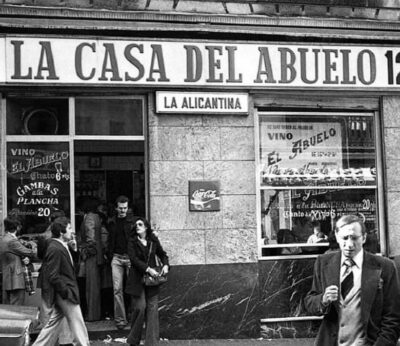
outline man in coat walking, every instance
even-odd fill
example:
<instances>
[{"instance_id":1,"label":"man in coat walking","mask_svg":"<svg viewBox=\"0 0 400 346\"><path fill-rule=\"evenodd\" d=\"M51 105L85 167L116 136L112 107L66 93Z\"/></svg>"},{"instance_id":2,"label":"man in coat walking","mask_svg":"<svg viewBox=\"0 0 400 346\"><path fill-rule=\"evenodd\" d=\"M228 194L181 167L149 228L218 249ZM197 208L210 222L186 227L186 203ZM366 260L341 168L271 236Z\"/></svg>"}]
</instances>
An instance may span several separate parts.
<instances>
[{"instance_id":1,"label":"man in coat walking","mask_svg":"<svg viewBox=\"0 0 400 346\"><path fill-rule=\"evenodd\" d=\"M319 256L315 263L312 287L305 299L306 309L311 313L317 315L324 315L316 340L315 345L326 346L334 345L353 346L392 346L396 345L400 332L400 290L397 271L392 261L386 258L374 255L363 250L363 245L366 240L366 231L364 223L357 215L344 215L337 221L335 232L340 250Z\"/></svg>"},{"instance_id":2,"label":"man in coat walking","mask_svg":"<svg viewBox=\"0 0 400 346\"><path fill-rule=\"evenodd\" d=\"M55 219L51 229L53 239L49 242L38 280L38 284L42 290L42 299L46 300L46 305L51 307L50 318L39 334L33 346L52 346L56 345L62 326L63 317L65 316L68 322L69 326L74 338L74 345L85 346L90 346L87 330L83 318L80 305L79 291L72 256L68 248L68 243L73 240L74 234L69 219L65 217L60 217Z\"/></svg>"},{"instance_id":3,"label":"man in coat walking","mask_svg":"<svg viewBox=\"0 0 400 346\"><path fill-rule=\"evenodd\" d=\"M2 264L3 282L3 290L5 290L5 296L3 299L3 304L23 305L25 297L25 290L24 265L29 264L31 258L35 257L36 253L35 250L27 248L21 243L17 237L17 234L21 225L17 219L5 218L4 221L5 234L0 243L0 260Z\"/></svg>"}]
</instances>

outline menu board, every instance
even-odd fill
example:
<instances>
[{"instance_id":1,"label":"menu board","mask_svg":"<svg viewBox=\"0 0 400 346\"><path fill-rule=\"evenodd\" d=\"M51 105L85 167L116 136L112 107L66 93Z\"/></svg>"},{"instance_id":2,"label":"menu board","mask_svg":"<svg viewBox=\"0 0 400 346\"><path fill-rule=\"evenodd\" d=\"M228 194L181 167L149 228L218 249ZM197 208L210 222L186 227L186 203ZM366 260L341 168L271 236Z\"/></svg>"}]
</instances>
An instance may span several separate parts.
<instances>
[{"instance_id":1,"label":"menu board","mask_svg":"<svg viewBox=\"0 0 400 346\"><path fill-rule=\"evenodd\" d=\"M69 143L40 142L11 142L7 144L7 205L8 213L11 213L23 220L25 233L41 231L39 226L46 223L54 210L63 210L68 217L70 210L70 164Z\"/></svg>"}]
</instances>

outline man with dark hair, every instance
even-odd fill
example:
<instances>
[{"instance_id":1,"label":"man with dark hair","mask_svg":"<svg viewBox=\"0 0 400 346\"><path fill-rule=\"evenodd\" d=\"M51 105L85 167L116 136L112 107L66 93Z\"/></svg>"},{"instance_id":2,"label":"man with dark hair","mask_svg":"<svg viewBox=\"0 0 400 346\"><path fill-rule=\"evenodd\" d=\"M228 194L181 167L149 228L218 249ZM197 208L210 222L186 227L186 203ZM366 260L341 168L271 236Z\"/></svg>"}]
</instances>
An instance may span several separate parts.
<instances>
[{"instance_id":1,"label":"man with dark hair","mask_svg":"<svg viewBox=\"0 0 400 346\"><path fill-rule=\"evenodd\" d=\"M76 279L73 259L68 247L68 243L74 240L74 234L69 219L65 217L60 217L54 220L51 230L53 239L48 244L38 281L38 285L42 288L42 299L46 300L46 305L51 306L51 313L48 321L39 334L33 346L52 346L56 344L61 331L63 318L66 317L76 345L83 346L89 346L89 338L80 307L80 302L78 285Z\"/></svg>"},{"instance_id":2,"label":"man with dark hair","mask_svg":"<svg viewBox=\"0 0 400 346\"><path fill-rule=\"evenodd\" d=\"M30 263L30 258L35 257L36 253L35 249L30 249L22 244L17 237L17 235L21 227L20 221L15 218L5 218L4 221L5 234L0 243L0 260L2 264L2 274L3 272L2 286L5 293L3 300L3 304L23 305L25 297L25 289L24 266Z\"/></svg>"},{"instance_id":3,"label":"man with dark hair","mask_svg":"<svg viewBox=\"0 0 400 346\"><path fill-rule=\"evenodd\" d=\"M108 256L112 259L111 263L114 298L114 319L117 329L123 329L128 324L124 300L124 291L123 293L124 279L128 276L130 265L130 260L128 254L127 247L129 236L134 224L135 217L131 216L128 217L128 207L129 199L125 196L122 195L116 198L116 211L117 215L112 218L108 224L109 238Z\"/></svg>"},{"instance_id":4,"label":"man with dark hair","mask_svg":"<svg viewBox=\"0 0 400 346\"><path fill-rule=\"evenodd\" d=\"M344 215L336 223L335 234L340 250L321 255L316 260L312 287L305 299L305 306L310 313L316 315L324 315L316 340L315 345L320 346L332 346L337 345L350 346L361 345L365 346L380 345L396 345L400 332L400 289L397 272L394 263L389 259L375 255L363 250L363 245L366 240L366 232L364 223L357 215Z\"/></svg>"}]
</instances>

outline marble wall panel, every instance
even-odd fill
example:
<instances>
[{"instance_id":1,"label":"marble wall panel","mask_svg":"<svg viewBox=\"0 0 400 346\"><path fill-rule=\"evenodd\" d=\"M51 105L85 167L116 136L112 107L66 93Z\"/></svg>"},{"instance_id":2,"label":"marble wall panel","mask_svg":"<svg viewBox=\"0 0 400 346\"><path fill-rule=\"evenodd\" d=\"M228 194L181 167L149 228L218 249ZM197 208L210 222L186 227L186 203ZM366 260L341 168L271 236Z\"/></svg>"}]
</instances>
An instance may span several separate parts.
<instances>
[{"instance_id":1,"label":"marble wall panel","mask_svg":"<svg viewBox=\"0 0 400 346\"><path fill-rule=\"evenodd\" d=\"M188 195L188 180L203 179L203 161L150 161L149 165L150 177L150 195Z\"/></svg>"},{"instance_id":2,"label":"marble wall panel","mask_svg":"<svg viewBox=\"0 0 400 346\"><path fill-rule=\"evenodd\" d=\"M255 160L254 128L255 127L241 127L237 128L233 127L222 127L221 130L221 160Z\"/></svg>"},{"instance_id":3,"label":"marble wall panel","mask_svg":"<svg viewBox=\"0 0 400 346\"><path fill-rule=\"evenodd\" d=\"M220 130L216 127L150 127L149 134L150 161L163 160L182 160L186 161L195 160L219 160L221 156L221 149Z\"/></svg>"},{"instance_id":4,"label":"marble wall panel","mask_svg":"<svg viewBox=\"0 0 400 346\"><path fill-rule=\"evenodd\" d=\"M206 231L205 236L206 258L206 264L229 263L242 263L257 262L257 230L255 229L214 229Z\"/></svg>"},{"instance_id":5,"label":"marble wall panel","mask_svg":"<svg viewBox=\"0 0 400 346\"><path fill-rule=\"evenodd\" d=\"M311 287L314 261L315 259L289 260L271 261L259 261L259 268L260 294L260 310L261 318L293 317L306 316L310 315L305 311L303 299Z\"/></svg>"},{"instance_id":6,"label":"marble wall panel","mask_svg":"<svg viewBox=\"0 0 400 346\"><path fill-rule=\"evenodd\" d=\"M249 127L254 128L254 116L252 111L249 115L221 115L217 116L213 115L203 115L203 122L204 126L209 126L230 127L228 128L235 127Z\"/></svg>"},{"instance_id":7,"label":"marble wall panel","mask_svg":"<svg viewBox=\"0 0 400 346\"><path fill-rule=\"evenodd\" d=\"M189 201L188 196L152 196L150 203L150 209L151 219L153 226L162 230L194 230L212 228L222 228L223 213L219 211L217 212L189 212ZM225 203L222 199L221 204Z\"/></svg>"},{"instance_id":8,"label":"marble wall panel","mask_svg":"<svg viewBox=\"0 0 400 346\"><path fill-rule=\"evenodd\" d=\"M187 160L188 155L187 136L187 127L149 127L149 161L172 160Z\"/></svg>"},{"instance_id":9,"label":"marble wall panel","mask_svg":"<svg viewBox=\"0 0 400 346\"><path fill-rule=\"evenodd\" d=\"M220 180L220 184L221 194L256 194L255 186L256 185L255 178L255 166L254 161L204 161L204 180Z\"/></svg>"},{"instance_id":10,"label":"marble wall panel","mask_svg":"<svg viewBox=\"0 0 400 346\"><path fill-rule=\"evenodd\" d=\"M396 224L400 224L400 192L387 192L388 209L387 212L389 223Z\"/></svg>"},{"instance_id":11,"label":"marble wall panel","mask_svg":"<svg viewBox=\"0 0 400 346\"><path fill-rule=\"evenodd\" d=\"M256 228L256 195L223 195L223 228Z\"/></svg>"},{"instance_id":12,"label":"marble wall panel","mask_svg":"<svg viewBox=\"0 0 400 346\"><path fill-rule=\"evenodd\" d=\"M385 127L400 127L400 97L393 96L389 96L387 97L383 97L382 101L383 111L383 123Z\"/></svg>"},{"instance_id":13,"label":"marble wall panel","mask_svg":"<svg viewBox=\"0 0 400 346\"><path fill-rule=\"evenodd\" d=\"M265 339L275 339L286 338L290 339L303 338L314 338L318 331L321 322L317 320L313 320L309 321L299 321L301 322L294 321L290 321L271 323L261 323L261 337ZM295 343L294 339L292 343Z\"/></svg>"},{"instance_id":14,"label":"marble wall panel","mask_svg":"<svg viewBox=\"0 0 400 346\"><path fill-rule=\"evenodd\" d=\"M391 159L393 160L400 159L398 153L399 153L400 141L400 128L385 128L384 131L385 153L385 159L387 160Z\"/></svg>"},{"instance_id":15,"label":"marble wall panel","mask_svg":"<svg viewBox=\"0 0 400 346\"><path fill-rule=\"evenodd\" d=\"M160 337L170 339L209 339L230 338L234 339L247 338L257 338L260 334L260 317L258 313L258 279L257 264L237 264L174 266L171 269L168 283L161 287L159 308L160 312Z\"/></svg>"},{"instance_id":16,"label":"marble wall panel","mask_svg":"<svg viewBox=\"0 0 400 346\"><path fill-rule=\"evenodd\" d=\"M169 259L171 265L187 265L204 264L206 261L205 232L204 230L176 230L178 231L170 230L166 231L162 231L158 234L163 247L167 252Z\"/></svg>"},{"instance_id":17,"label":"marble wall panel","mask_svg":"<svg viewBox=\"0 0 400 346\"><path fill-rule=\"evenodd\" d=\"M399 160L389 159L386 160L386 164L387 190L392 192L396 191L400 191L400 158L399 156Z\"/></svg>"}]
</instances>

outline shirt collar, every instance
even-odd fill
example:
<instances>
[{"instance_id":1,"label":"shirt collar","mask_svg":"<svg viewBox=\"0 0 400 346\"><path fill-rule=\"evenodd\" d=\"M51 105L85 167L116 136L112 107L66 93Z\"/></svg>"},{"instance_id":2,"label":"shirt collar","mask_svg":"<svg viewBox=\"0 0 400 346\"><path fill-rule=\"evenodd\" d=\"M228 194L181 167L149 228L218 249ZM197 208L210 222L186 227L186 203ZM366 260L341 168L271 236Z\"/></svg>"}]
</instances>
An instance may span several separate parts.
<instances>
[{"instance_id":1,"label":"shirt collar","mask_svg":"<svg viewBox=\"0 0 400 346\"><path fill-rule=\"evenodd\" d=\"M15 234L17 233L8 232L8 234L12 237L16 239L18 239L17 235Z\"/></svg>"},{"instance_id":2,"label":"shirt collar","mask_svg":"<svg viewBox=\"0 0 400 346\"><path fill-rule=\"evenodd\" d=\"M357 267L360 268L362 268L363 260L363 254L364 252L362 248L361 251L355 256L352 259ZM346 259L346 258L342 253L341 258L341 266L343 266L344 262Z\"/></svg>"}]
</instances>

